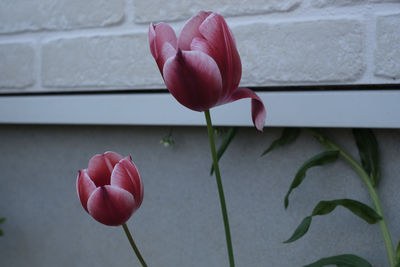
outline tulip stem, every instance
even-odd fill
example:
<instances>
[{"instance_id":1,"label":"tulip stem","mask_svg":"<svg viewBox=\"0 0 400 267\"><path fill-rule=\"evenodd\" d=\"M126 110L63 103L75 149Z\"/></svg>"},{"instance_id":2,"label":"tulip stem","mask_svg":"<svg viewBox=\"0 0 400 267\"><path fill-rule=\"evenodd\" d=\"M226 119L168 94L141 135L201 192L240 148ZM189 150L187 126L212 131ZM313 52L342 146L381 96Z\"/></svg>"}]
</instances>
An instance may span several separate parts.
<instances>
[{"instance_id":1,"label":"tulip stem","mask_svg":"<svg viewBox=\"0 0 400 267\"><path fill-rule=\"evenodd\" d=\"M216 180L218 188L219 195L222 213L224 223L226 240L230 266L233 267L235 266L234 261L233 251L231 237L228 217L225 199L221 177L218 162L215 145L212 124L209 110L204 111L207 124L207 127L211 151L215 173Z\"/></svg>"},{"instance_id":2,"label":"tulip stem","mask_svg":"<svg viewBox=\"0 0 400 267\"><path fill-rule=\"evenodd\" d=\"M147 265L144 260L136 245L128 228L125 222L123 225L122 224L125 233L135 253L137 257L141 263L143 267L147 267Z\"/></svg>"}]
</instances>

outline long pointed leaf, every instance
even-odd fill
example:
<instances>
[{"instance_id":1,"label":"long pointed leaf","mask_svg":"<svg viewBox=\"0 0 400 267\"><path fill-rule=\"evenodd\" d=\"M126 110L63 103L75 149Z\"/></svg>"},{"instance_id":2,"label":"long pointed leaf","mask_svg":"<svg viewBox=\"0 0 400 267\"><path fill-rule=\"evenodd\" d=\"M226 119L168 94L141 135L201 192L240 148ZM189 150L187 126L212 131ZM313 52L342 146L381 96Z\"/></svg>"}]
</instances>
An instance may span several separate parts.
<instances>
[{"instance_id":1,"label":"long pointed leaf","mask_svg":"<svg viewBox=\"0 0 400 267\"><path fill-rule=\"evenodd\" d=\"M324 258L323 258L315 262L308 265L302 266L305 267L321 267L331 265L335 265L338 267L372 267L372 266L369 262L362 258L358 256L351 254L342 254L344 255L340 255Z\"/></svg>"},{"instance_id":2,"label":"long pointed leaf","mask_svg":"<svg viewBox=\"0 0 400 267\"><path fill-rule=\"evenodd\" d=\"M365 170L369 175L374 186L378 185L380 177L379 153L378 144L375 136L372 131L373 130L367 129L353 129L352 131L358 148L361 161L362 165Z\"/></svg>"},{"instance_id":3,"label":"long pointed leaf","mask_svg":"<svg viewBox=\"0 0 400 267\"><path fill-rule=\"evenodd\" d=\"M231 127L226 134L219 147L217 151L217 158L218 162L219 160L222 156L235 136L237 131L237 128L235 127ZM212 163L211 166L210 175L212 175L214 171L214 167Z\"/></svg>"},{"instance_id":4,"label":"long pointed leaf","mask_svg":"<svg viewBox=\"0 0 400 267\"><path fill-rule=\"evenodd\" d=\"M287 208L289 204L289 196L293 189L299 186L302 182L305 179L307 170L312 167L324 165L335 161L338 159L339 153L338 151L325 151L313 157L305 162L300 168L297 172L287 193L284 202L285 208Z\"/></svg>"},{"instance_id":5,"label":"long pointed leaf","mask_svg":"<svg viewBox=\"0 0 400 267\"><path fill-rule=\"evenodd\" d=\"M355 200L349 199L337 199L339 200L325 201L320 201L314 209L312 213L312 216L329 214L331 212L338 206L342 206L348 209L353 213L366 221L367 223L372 224L376 223L382 219L382 218L374 209L363 203Z\"/></svg>"},{"instance_id":6,"label":"long pointed leaf","mask_svg":"<svg viewBox=\"0 0 400 267\"><path fill-rule=\"evenodd\" d=\"M332 144L329 138L324 134L322 132L319 128L306 128L311 134L325 149L330 150L335 150L334 146L333 148L332 145Z\"/></svg>"},{"instance_id":7,"label":"long pointed leaf","mask_svg":"<svg viewBox=\"0 0 400 267\"><path fill-rule=\"evenodd\" d=\"M342 206L348 209L356 215L363 219L367 222L371 224L377 223L378 221L382 219L380 215L376 213L376 211L370 207L358 201L349 199L337 199L339 200L325 201L320 201L315 207L311 215L303 219L290 238L283 243L290 243L295 241L299 239L307 233L311 224L313 216L330 214L337 206Z\"/></svg>"},{"instance_id":8,"label":"long pointed leaf","mask_svg":"<svg viewBox=\"0 0 400 267\"><path fill-rule=\"evenodd\" d=\"M290 127L292 128L284 128L281 135L279 139L275 140L262 154L261 156L263 156L265 155L274 149L294 142L300 134L301 133L301 129L299 128L294 128Z\"/></svg>"},{"instance_id":9,"label":"long pointed leaf","mask_svg":"<svg viewBox=\"0 0 400 267\"><path fill-rule=\"evenodd\" d=\"M395 256L395 263L396 265L394 266L399 267L400 267L400 242L399 242L396 249Z\"/></svg>"},{"instance_id":10,"label":"long pointed leaf","mask_svg":"<svg viewBox=\"0 0 400 267\"><path fill-rule=\"evenodd\" d=\"M296 229L292 235L289 239L283 242L284 243L290 243L295 241L299 239L306 234L311 224L312 220L312 216L309 216L303 219L303 220Z\"/></svg>"}]
</instances>

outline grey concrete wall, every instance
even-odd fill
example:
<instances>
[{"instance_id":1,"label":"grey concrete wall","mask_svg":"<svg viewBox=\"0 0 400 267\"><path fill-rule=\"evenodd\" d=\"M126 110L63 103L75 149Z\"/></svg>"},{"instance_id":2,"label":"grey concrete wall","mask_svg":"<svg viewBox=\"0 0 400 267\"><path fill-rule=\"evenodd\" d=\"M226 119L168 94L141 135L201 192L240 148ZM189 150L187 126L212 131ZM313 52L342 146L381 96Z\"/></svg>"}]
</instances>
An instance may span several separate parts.
<instances>
[{"instance_id":1,"label":"grey concrete wall","mask_svg":"<svg viewBox=\"0 0 400 267\"><path fill-rule=\"evenodd\" d=\"M2 267L35 266L86 266L140 266L132 252L121 227L108 227L95 222L81 207L75 189L77 170L86 167L89 159L93 154L111 150L127 155L131 154L142 175L145 191L143 205L127 222L149 266L227 266L226 247L215 180L208 175L211 160L205 128L177 127L173 129L176 144L168 149L159 144L159 140L168 133L169 127L89 127L67 126L14 126L0 125L0 215L8 218L0 227L4 230L4 236L0 237L0 263ZM229 213L234 248L237 266L301 266L322 257L345 253L353 253L365 257L376 267L387 266L383 242L377 225L369 225L340 207L330 215L315 218L307 235L289 246L281 243L291 234L300 221L309 214L318 201L348 197L371 204L368 194L359 178L342 160L325 167L310 170L306 180L291 196L291 204L286 212L283 207L283 198L296 171L303 161L321 151L321 146L304 132L296 143L260 158L261 153L280 133L280 129L266 128L262 135L250 128L240 128L236 138L221 161L221 169ZM398 196L400 189L400 134L398 130L376 130L382 153L382 181L379 189L390 228L395 242L400 239L400 214ZM356 149L349 130L331 130L327 132L357 157Z\"/></svg>"}]
</instances>

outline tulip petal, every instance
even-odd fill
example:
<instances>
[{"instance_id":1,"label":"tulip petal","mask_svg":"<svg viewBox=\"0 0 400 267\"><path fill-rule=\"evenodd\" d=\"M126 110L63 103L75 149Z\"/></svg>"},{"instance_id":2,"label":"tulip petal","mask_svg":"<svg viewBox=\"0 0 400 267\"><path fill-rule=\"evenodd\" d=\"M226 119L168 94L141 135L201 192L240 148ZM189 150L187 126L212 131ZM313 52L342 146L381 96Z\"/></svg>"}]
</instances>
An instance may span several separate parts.
<instances>
[{"instance_id":1,"label":"tulip petal","mask_svg":"<svg viewBox=\"0 0 400 267\"><path fill-rule=\"evenodd\" d=\"M178 48L177 54L166 62L163 70L165 83L172 95L176 98L178 102L192 110L199 111L205 111L215 106L221 97L222 87L222 79L217 64L210 56L198 51L182 51Z\"/></svg>"},{"instance_id":2,"label":"tulip petal","mask_svg":"<svg viewBox=\"0 0 400 267\"><path fill-rule=\"evenodd\" d=\"M177 39L174 30L167 24L162 22L155 25L150 24L148 34L151 52L156 61L160 71L162 75L162 72L165 61L176 53ZM165 45L167 45L167 49L164 48ZM171 47L172 49L173 52L171 54Z\"/></svg>"},{"instance_id":3,"label":"tulip petal","mask_svg":"<svg viewBox=\"0 0 400 267\"><path fill-rule=\"evenodd\" d=\"M195 16L194 16L186 22L178 38L178 47L182 50L190 50L190 48L192 41L195 37L202 37L202 36L199 31L199 27L201 24L212 12L208 12L202 11Z\"/></svg>"},{"instance_id":4,"label":"tulip petal","mask_svg":"<svg viewBox=\"0 0 400 267\"><path fill-rule=\"evenodd\" d=\"M127 221L133 213L135 205L135 200L131 193L123 189L113 186L108 185L99 187L93 192L88 201L88 210L94 219L103 224L111 226L116 226L121 225Z\"/></svg>"},{"instance_id":5,"label":"tulip petal","mask_svg":"<svg viewBox=\"0 0 400 267\"><path fill-rule=\"evenodd\" d=\"M252 116L252 120L254 125L257 129L258 130L262 132L265 123L266 117L266 111L264 105L262 101L253 91L248 88L237 88L231 96L229 101L227 102L232 102L240 99L247 98L251 98L252 100L251 104Z\"/></svg>"},{"instance_id":6,"label":"tulip petal","mask_svg":"<svg viewBox=\"0 0 400 267\"><path fill-rule=\"evenodd\" d=\"M84 209L88 212L87 205L88 200L90 196L96 188L95 184L94 183L90 178L87 173L86 169L82 170L79 170L79 171L76 183L76 187L78 195L79 198Z\"/></svg>"},{"instance_id":7,"label":"tulip petal","mask_svg":"<svg viewBox=\"0 0 400 267\"><path fill-rule=\"evenodd\" d=\"M196 37L192 40L190 47L190 50L195 51L200 51L208 55L212 53L212 46L211 48L209 44L204 38Z\"/></svg>"},{"instance_id":8,"label":"tulip petal","mask_svg":"<svg viewBox=\"0 0 400 267\"><path fill-rule=\"evenodd\" d=\"M156 61L158 57L157 47L155 37L156 39L156 34L154 29L154 25L151 23L149 26L148 36L150 49L151 53Z\"/></svg>"},{"instance_id":9,"label":"tulip petal","mask_svg":"<svg viewBox=\"0 0 400 267\"><path fill-rule=\"evenodd\" d=\"M122 156L114 152L106 152L103 154L98 154L92 157L89 161L88 167L87 171L89 176L97 187L110 184L110 179L112 171L114 167L122 158Z\"/></svg>"},{"instance_id":10,"label":"tulip petal","mask_svg":"<svg viewBox=\"0 0 400 267\"><path fill-rule=\"evenodd\" d=\"M199 30L201 34L207 41L212 49L212 52L208 54L216 61L220 70L223 80L224 96L227 97L238 87L241 77L242 71L242 67L240 57L236 47L235 41L232 33L223 17L217 13L213 13L207 17L199 27Z\"/></svg>"},{"instance_id":11,"label":"tulip petal","mask_svg":"<svg viewBox=\"0 0 400 267\"><path fill-rule=\"evenodd\" d=\"M140 175L135 165L132 161L131 157L127 157L123 159L115 166L111 176L111 185L125 189L133 195L135 200L135 206L136 204L135 211L141 205L143 198L143 185L141 180Z\"/></svg>"}]
</instances>

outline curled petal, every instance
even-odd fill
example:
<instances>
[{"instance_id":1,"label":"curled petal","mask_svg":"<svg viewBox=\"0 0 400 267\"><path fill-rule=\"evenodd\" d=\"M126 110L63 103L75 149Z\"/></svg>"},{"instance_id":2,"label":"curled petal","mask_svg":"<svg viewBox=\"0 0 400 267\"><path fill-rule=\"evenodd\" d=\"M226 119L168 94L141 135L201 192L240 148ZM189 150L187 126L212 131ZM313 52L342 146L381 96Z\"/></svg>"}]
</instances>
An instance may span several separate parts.
<instances>
[{"instance_id":1,"label":"curled petal","mask_svg":"<svg viewBox=\"0 0 400 267\"><path fill-rule=\"evenodd\" d=\"M156 61L162 75L162 70L165 62L169 57L174 55L176 52L177 43L177 39L174 30L167 24L162 22L155 25L150 24L148 34L151 52ZM164 47L166 44L168 47L166 50ZM170 52L172 47L173 53Z\"/></svg>"},{"instance_id":2,"label":"curled petal","mask_svg":"<svg viewBox=\"0 0 400 267\"><path fill-rule=\"evenodd\" d=\"M78 196L84 209L88 212L87 205L88 200L93 191L97 188L96 187L94 183L90 178L87 173L87 172L86 168L85 170L79 170L78 176L77 178L76 185Z\"/></svg>"},{"instance_id":3,"label":"curled petal","mask_svg":"<svg viewBox=\"0 0 400 267\"><path fill-rule=\"evenodd\" d=\"M247 88L237 88L231 96L230 100L227 102L232 102L241 99L246 98L250 98L252 99L251 104L252 116L252 120L254 125L257 129L258 130L262 132L265 123L266 115L266 111L263 103L261 99L251 90Z\"/></svg>"},{"instance_id":4,"label":"curled petal","mask_svg":"<svg viewBox=\"0 0 400 267\"><path fill-rule=\"evenodd\" d=\"M154 25L151 23L149 26L148 36L150 48L150 50L155 60L156 59L157 61L158 55L158 54L156 42L155 38L156 34L155 32Z\"/></svg>"},{"instance_id":5,"label":"curled petal","mask_svg":"<svg viewBox=\"0 0 400 267\"><path fill-rule=\"evenodd\" d=\"M165 84L173 96L183 105L195 111L202 111L207 110L216 105L221 97L222 89L222 79L216 63L210 56L198 51L181 51L179 48L177 54L165 63L163 71Z\"/></svg>"},{"instance_id":6,"label":"curled petal","mask_svg":"<svg viewBox=\"0 0 400 267\"><path fill-rule=\"evenodd\" d=\"M195 16L194 16L186 22L179 36L178 41L178 47L182 50L190 50L190 46L192 41L195 37L202 37L201 33L199 31L199 27L204 20L212 13L210 12L201 11Z\"/></svg>"},{"instance_id":7,"label":"curled petal","mask_svg":"<svg viewBox=\"0 0 400 267\"><path fill-rule=\"evenodd\" d=\"M230 96L233 91L238 87L241 77L242 71L242 67L240 58L233 35L226 22L222 16L213 12L211 15L207 17L199 27L199 30L203 38L206 39L212 50L209 54L217 63L220 70L223 81L224 95L225 97Z\"/></svg>"},{"instance_id":8,"label":"curled petal","mask_svg":"<svg viewBox=\"0 0 400 267\"><path fill-rule=\"evenodd\" d=\"M135 205L135 200L131 193L123 189L113 186L108 185L99 187L93 192L88 201L88 210L94 219L103 224L111 226L116 226L121 225L127 221L133 213Z\"/></svg>"},{"instance_id":9,"label":"curled petal","mask_svg":"<svg viewBox=\"0 0 400 267\"><path fill-rule=\"evenodd\" d=\"M135 165L132 161L131 157L127 157L123 159L115 166L111 176L111 185L125 189L133 195L135 200L135 211L141 205L143 198L143 185L141 180L140 175Z\"/></svg>"},{"instance_id":10,"label":"curled petal","mask_svg":"<svg viewBox=\"0 0 400 267\"><path fill-rule=\"evenodd\" d=\"M122 158L122 156L114 152L106 152L103 154L98 154L92 157L89 162L87 172L90 177L97 187L110 184L110 179L112 171L114 167Z\"/></svg>"}]
</instances>

